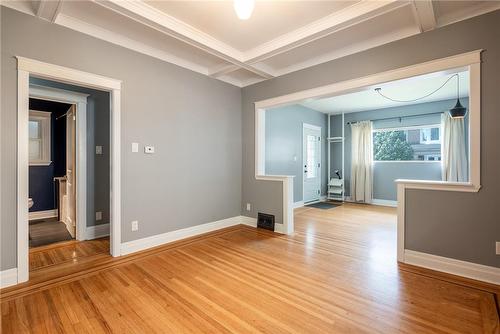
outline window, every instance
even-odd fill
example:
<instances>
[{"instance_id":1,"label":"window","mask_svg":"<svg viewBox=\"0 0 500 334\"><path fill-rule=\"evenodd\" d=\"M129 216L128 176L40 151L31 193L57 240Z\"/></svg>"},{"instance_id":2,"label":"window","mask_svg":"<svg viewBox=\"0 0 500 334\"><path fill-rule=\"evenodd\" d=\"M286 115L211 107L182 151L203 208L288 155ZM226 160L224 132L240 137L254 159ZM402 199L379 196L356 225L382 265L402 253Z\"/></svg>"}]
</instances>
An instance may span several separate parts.
<instances>
[{"instance_id":1,"label":"window","mask_svg":"<svg viewBox=\"0 0 500 334\"><path fill-rule=\"evenodd\" d=\"M51 113L49 112L30 110L29 119L29 127L28 131L29 135L29 164L33 166L40 165L50 165L51 161L51 154L50 150L51 144Z\"/></svg>"},{"instance_id":2,"label":"window","mask_svg":"<svg viewBox=\"0 0 500 334\"><path fill-rule=\"evenodd\" d=\"M439 125L431 125L418 127L386 129L373 131L373 161L441 161L441 130Z\"/></svg>"}]
</instances>

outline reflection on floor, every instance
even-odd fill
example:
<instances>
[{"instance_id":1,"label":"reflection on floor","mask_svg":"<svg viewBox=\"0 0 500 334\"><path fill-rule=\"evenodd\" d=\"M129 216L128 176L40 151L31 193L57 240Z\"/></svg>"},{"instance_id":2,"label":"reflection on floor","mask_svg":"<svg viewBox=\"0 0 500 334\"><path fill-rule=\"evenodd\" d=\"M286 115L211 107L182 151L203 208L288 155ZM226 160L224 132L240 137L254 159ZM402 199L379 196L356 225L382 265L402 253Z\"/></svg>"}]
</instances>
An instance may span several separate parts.
<instances>
[{"instance_id":1,"label":"reflection on floor","mask_svg":"<svg viewBox=\"0 0 500 334\"><path fill-rule=\"evenodd\" d=\"M30 271L35 271L63 264L73 264L79 262L91 260L97 256L105 255L109 255L109 237L93 240L79 241L73 240L30 249L29 261L30 265Z\"/></svg>"},{"instance_id":2,"label":"reflection on floor","mask_svg":"<svg viewBox=\"0 0 500 334\"><path fill-rule=\"evenodd\" d=\"M123 333L414 333L498 333L498 317L493 293L484 288L477 288L462 280L459 284L440 278L433 273L420 274L397 265L396 258L396 214L393 208L346 204L331 210L300 208L295 213L296 233L290 237L241 225L123 257L109 258L101 266L47 285L38 285L32 290L20 288L3 291L1 307L2 329L7 333L20 333L28 330L32 333L46 333L50 327L62 332Z\"/></svg>"},{"instance_id":3,"label":"reflection on floor","mask_svg":"<svg viewBox=\"0 0 500 334\"><path fill-rule=\"evenodd\" d=\"M71 240L72 238L66 227L64 223L57 220L57 218L52 218L48 219L44 219L31 221L29 223L29 247L35 247L42 246L63 241Z\"/></svg>"}]
</instances>

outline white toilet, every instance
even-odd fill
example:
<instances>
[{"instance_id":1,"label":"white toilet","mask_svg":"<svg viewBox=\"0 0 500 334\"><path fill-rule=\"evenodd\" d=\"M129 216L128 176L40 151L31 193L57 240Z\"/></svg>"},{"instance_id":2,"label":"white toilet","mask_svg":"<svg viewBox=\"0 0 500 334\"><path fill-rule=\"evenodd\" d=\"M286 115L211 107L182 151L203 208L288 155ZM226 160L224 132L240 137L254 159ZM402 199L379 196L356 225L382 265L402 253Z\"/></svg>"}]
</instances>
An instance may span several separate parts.
<instances>
[{"instance_id":1,"label":"white toilet","mask_svg":"<svg viewBox=\"0 0 500 334\"><path fill-rule=\"evenodd\" d=\"M30 199L29 197L28 202L28 208L31 208L34 204L34 202L31 197Z\"/></svg>"}]
</instances>

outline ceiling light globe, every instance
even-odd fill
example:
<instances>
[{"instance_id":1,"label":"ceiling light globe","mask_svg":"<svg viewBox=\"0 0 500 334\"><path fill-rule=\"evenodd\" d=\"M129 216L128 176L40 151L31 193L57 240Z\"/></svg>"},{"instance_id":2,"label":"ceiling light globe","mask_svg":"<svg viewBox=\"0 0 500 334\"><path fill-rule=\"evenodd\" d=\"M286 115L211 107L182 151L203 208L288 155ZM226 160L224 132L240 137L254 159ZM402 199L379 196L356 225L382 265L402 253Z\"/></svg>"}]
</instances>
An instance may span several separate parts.
<instances>
[{"instance_id":1,"label":"ceiling light globe","mask_svg":"<svg viewBox=\"0 0 500 334\"><path fill-rule=\"evenodd\" d=\"M255 1L253 0L234 0L233 3L234 9L238 18L241 20L245 20L249 19L252 14L255 5Z\"/></svg>"}]
</instances>

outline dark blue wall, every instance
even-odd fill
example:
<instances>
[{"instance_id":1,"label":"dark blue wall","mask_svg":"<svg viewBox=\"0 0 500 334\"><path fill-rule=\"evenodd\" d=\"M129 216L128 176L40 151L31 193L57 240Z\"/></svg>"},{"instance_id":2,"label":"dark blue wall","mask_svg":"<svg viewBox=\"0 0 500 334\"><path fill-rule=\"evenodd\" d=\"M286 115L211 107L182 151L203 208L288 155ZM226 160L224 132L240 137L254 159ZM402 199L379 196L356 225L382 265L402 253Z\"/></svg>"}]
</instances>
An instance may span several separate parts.
<instances>
[{"instance_id":1,"label":"dark blue wall","mask_svg":"<svg viewBox=\"0 0 500 334\"><path fill-rule=\"evenodd\" d=\"M54 177L64 176L66 168L66 120L64 116L58 120L56 118L67 112L71 105L66 104L35 99L30 99L30 110L34 110L51 112L51 157L52 163L48 166L29 166L29 196L34 200L34 204L29 212L56 209L57 205L55 194L55 190Z\"/></svg>"}]
</instances>

